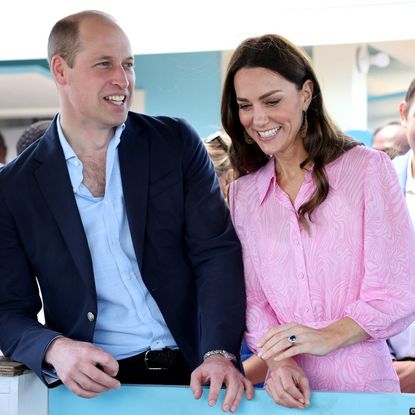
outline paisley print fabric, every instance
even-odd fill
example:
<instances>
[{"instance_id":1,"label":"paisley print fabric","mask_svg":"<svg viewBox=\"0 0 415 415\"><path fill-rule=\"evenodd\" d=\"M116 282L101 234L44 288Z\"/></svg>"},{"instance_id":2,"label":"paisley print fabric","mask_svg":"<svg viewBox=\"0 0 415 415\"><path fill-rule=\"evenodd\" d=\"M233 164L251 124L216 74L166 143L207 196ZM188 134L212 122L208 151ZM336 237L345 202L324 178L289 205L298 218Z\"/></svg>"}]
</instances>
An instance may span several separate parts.
<instances>
[{"instance_id":1,"label":"paisley print fabric","mask_svg":"<svg viewBox=\"0 0 415 415\"><path fill-rule=\"evenodd\" d=\"M295 358L309 378L312 390L359 391L399 391L399 384L385 340L406 328L415 318L415 239L405 201L390 159L383 153L359 145L326 166L330 189L327 199L314 211L308 233L298 222L297 209L309 199L315 188L310 170L306 174L305 179L293 204L277 184L273 159L255 173L240 178L232 183L230 190L230 207L234 225L243 247L247 297L247 329L245 337L250 348L256 352L258 341L268 328L274 325L296 322L316 328L324 327L333 322L347 316L353 319L371 336L370 340L342 348L323 357L301 355Z\"/></svg>"}]
</instances>

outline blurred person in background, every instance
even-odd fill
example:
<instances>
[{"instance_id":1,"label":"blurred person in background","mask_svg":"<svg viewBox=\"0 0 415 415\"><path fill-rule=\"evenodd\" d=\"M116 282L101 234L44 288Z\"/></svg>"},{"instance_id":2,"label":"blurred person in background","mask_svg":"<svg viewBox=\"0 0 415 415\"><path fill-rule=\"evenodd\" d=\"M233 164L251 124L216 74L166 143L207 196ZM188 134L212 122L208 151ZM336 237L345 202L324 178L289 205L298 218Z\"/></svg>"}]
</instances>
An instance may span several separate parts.
<instances>
[{"instance_id":1,"label":"blurred person in background","mask_svg":"<svg viewBox=\"0 0 415 415\"><path fill-rule=\"evenodd\" d=\"M3 134L0 131L0 167L4 165L6 162L7 152L7 148Z\"/></svg>"},{"instance_id":2,"label":"blurred person in background","mask_svg":"<svg viewBox=\"0 0 415 415\"><path fill-rule=\"evenodd\" d=\"M42 120L35 122L25 128L18 140L16 144L16 154L19 155L28 147L34 142L38 139L43 136L53 120Z\"/></svg>"},{"instance_id":3,"label":"blurred person in background","mask_svg":"<svg viewBox=\"0 0 415 415\"><path fill-rule=\"evenodd\" d=\"M387 124L376 129L373 134L372 139L372 148L386 152L390 157L392 159L399 155L405 154L409 149L409 145L408 140L405 129L400 122L391 122Z\"/></svg>"},{"instance_id":4,"label":"blurred person in background","mask_svg":"<svg viewBox=\"0 0 415 415\"><path fill-rule=\"evenodd\" d=\"M217 131L203 140L205 146L211 159L223 194L227 201L228 189L229 185L234 179L233 169L230 161L229 154L231 143L230 138L222 131Z\"/></svg>"}]
</instances>

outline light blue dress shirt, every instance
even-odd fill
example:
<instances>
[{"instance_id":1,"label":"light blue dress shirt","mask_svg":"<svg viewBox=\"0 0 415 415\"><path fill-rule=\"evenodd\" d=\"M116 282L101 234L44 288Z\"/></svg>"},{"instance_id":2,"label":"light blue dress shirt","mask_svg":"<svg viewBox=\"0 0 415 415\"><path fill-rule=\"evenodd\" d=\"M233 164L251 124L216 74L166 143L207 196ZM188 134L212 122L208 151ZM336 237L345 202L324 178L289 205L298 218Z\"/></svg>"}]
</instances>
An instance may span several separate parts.
<instances>
[{"instance_id":1,"label":"light blue dress shirt","mask_svg":"<svg viewBox=\"0 0 415 415\"><path fill-rule=\"evenodd\" d=\"M117 359L127 358L148 349L160 349L164 347L177 347L174 340L156 303L143 282L135 254L127 218L119 165L118 148L124 125L119 126L109 144L106 159L106 173L105 196L95 198L83 183L83 165L64 136L59 119L57 124L59 137L64 153L70 178L91 254L96 288L98 310L93 342Z\"/></svg>"}]
</instances>

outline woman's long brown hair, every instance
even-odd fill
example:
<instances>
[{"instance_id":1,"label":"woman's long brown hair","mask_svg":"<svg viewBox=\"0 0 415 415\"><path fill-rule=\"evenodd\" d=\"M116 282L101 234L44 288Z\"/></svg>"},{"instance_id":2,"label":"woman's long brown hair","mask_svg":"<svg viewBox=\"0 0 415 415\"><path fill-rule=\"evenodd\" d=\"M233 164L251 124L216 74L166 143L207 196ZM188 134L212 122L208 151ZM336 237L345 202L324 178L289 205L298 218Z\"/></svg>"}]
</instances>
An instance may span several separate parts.
<instances>
[{"instance_id":1,"label":"woman's long brown hair","mask_svg":"<svg viewBox=\"0 0 415 415\"><path fill-rule=\"evenodd\" d=\"M257 170L268 162L268 158L256 144L248 144L244 138L244 129L239 119L239 113L234 85L235 75L239 69L260 67L268 69L277 73L295 85L300 91L305 81L310 80L313 84L313 94L307 113L308 124L307 131L303 139L303 145L308 155L306 159L301 162L300 167L304 169L311 161L314 165L312 175L316 188L310 199L298 208L299 220L307 230L309 226L306 218L311 221L312 212L328 197L329 185L324 167L347 151L360 143L345 135L340 130L332 121L326 112L323 103L320 86L308 58L302 50L281 36L269 34L263 36L247 39L235 50L231 58L224 83L221 107L222 125L232 140L232 147L230 155L237 176L242 176Z\"/></svg>"}]
</instances>

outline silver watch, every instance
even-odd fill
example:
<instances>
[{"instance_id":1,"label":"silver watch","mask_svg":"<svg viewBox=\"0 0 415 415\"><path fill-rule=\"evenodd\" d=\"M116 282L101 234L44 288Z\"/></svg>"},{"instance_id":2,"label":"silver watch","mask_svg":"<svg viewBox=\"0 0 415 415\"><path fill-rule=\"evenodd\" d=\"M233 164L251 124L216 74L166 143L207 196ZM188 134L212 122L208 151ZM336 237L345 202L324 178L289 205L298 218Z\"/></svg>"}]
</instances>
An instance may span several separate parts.
<instances>
[{"instance_id":1,"label":"silver watch","mask_svg":"<svg viewBox=\"0 0 415 415\"><path fill-rule=\"evenodd\" d=\"M211 350L213 351L208 351L208 352L204 354L203 359L204 360L209 357L215 355L221 355L227 359L231 361L235 364L236 364L237 360L235 355L225 350Z\"/></svg>"}]
</instances>

